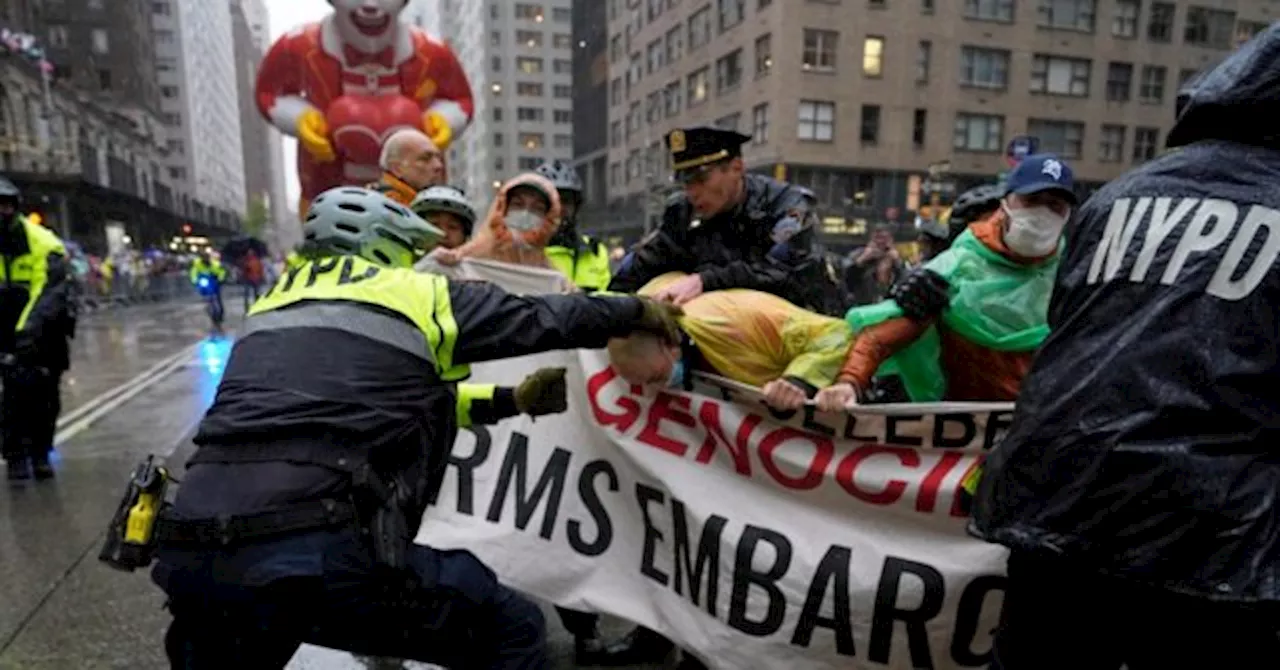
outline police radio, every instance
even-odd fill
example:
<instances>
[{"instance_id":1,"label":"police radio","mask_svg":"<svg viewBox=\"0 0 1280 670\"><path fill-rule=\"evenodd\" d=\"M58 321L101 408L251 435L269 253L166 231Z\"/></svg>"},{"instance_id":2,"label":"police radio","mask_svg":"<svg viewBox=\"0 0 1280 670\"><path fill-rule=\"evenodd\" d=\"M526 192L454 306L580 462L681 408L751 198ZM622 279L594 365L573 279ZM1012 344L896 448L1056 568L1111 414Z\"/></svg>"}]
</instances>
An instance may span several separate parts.
<instances>
[{"instance_id":1,"label":"police radio","mask_svg":"<svg viewBox=\"0 0 1280 670\"><path fill-rule=\"evenodd\" d=\"M99 560L111 567L128 573L149 566L154 559L156 550L156 526L162 510L166 506L165 498L169 485L173 480L167 468L157 464L153 455L149 455L132 473L124 495L110 523Z\"/></svg>"}]
</instances>

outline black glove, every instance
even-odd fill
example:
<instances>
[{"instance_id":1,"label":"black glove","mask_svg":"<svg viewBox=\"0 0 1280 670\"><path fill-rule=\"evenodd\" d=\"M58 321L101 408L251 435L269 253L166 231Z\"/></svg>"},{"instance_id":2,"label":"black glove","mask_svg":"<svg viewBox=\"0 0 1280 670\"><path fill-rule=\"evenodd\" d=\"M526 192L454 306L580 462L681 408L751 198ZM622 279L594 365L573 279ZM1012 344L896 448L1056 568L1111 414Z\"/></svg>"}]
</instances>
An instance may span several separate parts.
<instances>
[{"instance_id":1,"label":"black glove","mask_svg":"<svg viewBox=\"0 0 1280 670\"><path fill-rule=\"evenodd\" d=\"M519 412L531 416L540 416L564 412L567 408L567 397L566 368L541 368L524 379L514 391L515 404Z\"/></svg>"},{"instance_id":2,"label":"black glove","mask_svg":"<svg viewBox=\"0 0 1280 670\"><path fill-rule=\"evenodd\" d=\"M935 318L949 306L950 298L949 292L950 286L949 282L934 271L922 268L912 271L891 288L889 295L899 306L907 317L917 321L927 321Z\"/></svg>"},{"instance_id":3,"label":"black glove","mask_svg":"<svg viewBox=\"0 0 1280 670\"><path fill-rule=\"evenodd\" d=\"M672 304L655 301L645 297L639 297L643 308L641 314L633 325L636 330L649 333L662 338L665 342L674 346L681 342L681 332L677 319L684 312L681 308Z\"/></svg>"}]
</instances>

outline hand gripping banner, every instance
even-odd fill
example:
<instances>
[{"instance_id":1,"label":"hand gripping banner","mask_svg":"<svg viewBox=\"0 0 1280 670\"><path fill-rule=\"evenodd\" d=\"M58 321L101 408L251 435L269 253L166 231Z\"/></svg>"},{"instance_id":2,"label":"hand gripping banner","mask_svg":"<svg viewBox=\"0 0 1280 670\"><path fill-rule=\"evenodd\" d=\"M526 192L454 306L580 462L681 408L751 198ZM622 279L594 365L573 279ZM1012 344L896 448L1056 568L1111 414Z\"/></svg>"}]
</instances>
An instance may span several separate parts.
<instances>
[{"instance_id":1,"label":"hand gripping banner","mask_svg":"<svg viewBox=\"0 0 1280 670\"><path fill-rule=\"evenodd\" d=\"M571 608L608 613L656 629L716 669L946 669L986 667L1003 593L1005 549L965 536L968 500L961 485L1009 424L1012 406L963 404L887 405L841 415L773 412L750 387L704 377L694 392L645 393L616 378L603 351L555 352L475 367L474 380L512 385L540 366L568 367L570 411L553 417L513 419L460 434L442 492L424 521L417 541L443 549L469 549L492 567L507 585ZM460 276L494 279L487 264L462 264ZM529 293L536 281L525 277L511 288Z\"/></svg>"}]
</instances>

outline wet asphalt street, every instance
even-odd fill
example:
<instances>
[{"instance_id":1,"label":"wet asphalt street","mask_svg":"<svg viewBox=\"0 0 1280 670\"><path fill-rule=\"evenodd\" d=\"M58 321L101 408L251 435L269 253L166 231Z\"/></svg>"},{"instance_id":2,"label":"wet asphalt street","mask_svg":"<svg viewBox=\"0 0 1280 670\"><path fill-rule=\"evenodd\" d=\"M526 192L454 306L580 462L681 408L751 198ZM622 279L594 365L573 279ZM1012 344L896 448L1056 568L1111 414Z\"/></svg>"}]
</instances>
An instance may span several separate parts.
<instances>
[{"instance_id":1,"label":"wet asphalt street","mask_svg":"<svg viewBox=\"0 0 1280 670\"><path fill-rule=\"evenodd\" d=\"M123 490L124 479L139 459L149 453L188 452L191 432L213 396L231 340L207 338L207 321L199 302L132 307L83 317L74 345L73 368L64 378L64 407L57 440L57 480L40 484L7 485L0 492L0 670L66 670L166 668L161 642L168 619L161 594L141 572L131 575L113 571L96 560L105 528ZM289 666L289 670L355 670L401 666L354 659L348 654L304 646ZM548 621L557 668L572 668L570 640L548 607ZM239 323L239 296L227 295L230 327ZM406 663L405 668L431 667Z\"/></svg>"}]
</instances>

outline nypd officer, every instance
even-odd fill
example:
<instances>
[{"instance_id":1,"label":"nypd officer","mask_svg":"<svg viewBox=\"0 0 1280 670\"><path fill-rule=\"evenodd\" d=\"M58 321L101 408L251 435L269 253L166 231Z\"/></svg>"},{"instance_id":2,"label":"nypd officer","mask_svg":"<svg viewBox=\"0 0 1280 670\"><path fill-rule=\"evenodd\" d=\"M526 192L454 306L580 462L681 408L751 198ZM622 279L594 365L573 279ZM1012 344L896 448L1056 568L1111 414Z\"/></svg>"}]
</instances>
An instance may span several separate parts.
<instances>
[{"instance_id":1,"label":"nypd officer","mask_svg":"<svg viewBox=\"0 0 1280 670\"><path fill-rule=\"evenodd\" d=\"M575 168L559 160L542 163L535 172L554 183L562 204L562 213L560 225L544 252L554 267L571 280L576 287L588 292L602 290L609 286L611 275L608 250L603 242L579 233L577 218L583 199L583 186Z\"/></svg>"},{"instance_id":2,"label":"nypd officer","mask_svg":"<svg viewBox=\"0 0 1280 670\"><path fill-rule=\"evenodd\" d=\"M665 138L676 179L685 189L670 200L659 226L634 247L631 259L615 276L609 288L632 293L657 276L675 270L690 274L654 297L680 305L705 292L733 288L759 289L797 302L801 282L788 265L769 262L767 255L775 243L770 235L781 220L807 207L801 190L761 175L746 173L740 147L752 138L737 132L704 126L673 131Z\"/></svg>"},{"instance_id":3,"label":"nypd officer","mask_svg":"<svg viewBox=\"0 0 1280 670\"><path fill-rule=\"evenodd\" d=\"M29 220L20 213L22 194L10 180L0 178L0 355L5 360L0 369L4 387L0 433L8 480L49 479L55 475L49 461L60 405L59 391L61 374L69 367L69 339L74 335L75 319L74 301L63 242L50 230Z\"/></svg>"},{"instance_id":4,"label":"nypd officer","mask_svg":"<svg viewBox=\"0 0 1280 670\"><path fill-rule=\"evenodd\" d=\"M303 641L370 655L420 660L456 668L547 668L542 617L535 605L498 583L493 573L469 552L440 550L412 544L423 513L440 488L456 429L454 385L467 376L469 363L563 348L601 348L610 338L643 329L675 341L674 309L632 297L568 295L518 298L487 282L457 282L411 270L414 260L440 238L440 231L384 196L362 188L339 188L319 195L308 210L301 264L289 270L251 309L213 402L194 439L198 447L173 504L156 528L160 551L153 578L167 593L173 618L165 645L173 668L283 668Z\"/></svg>"}]
</instances>

